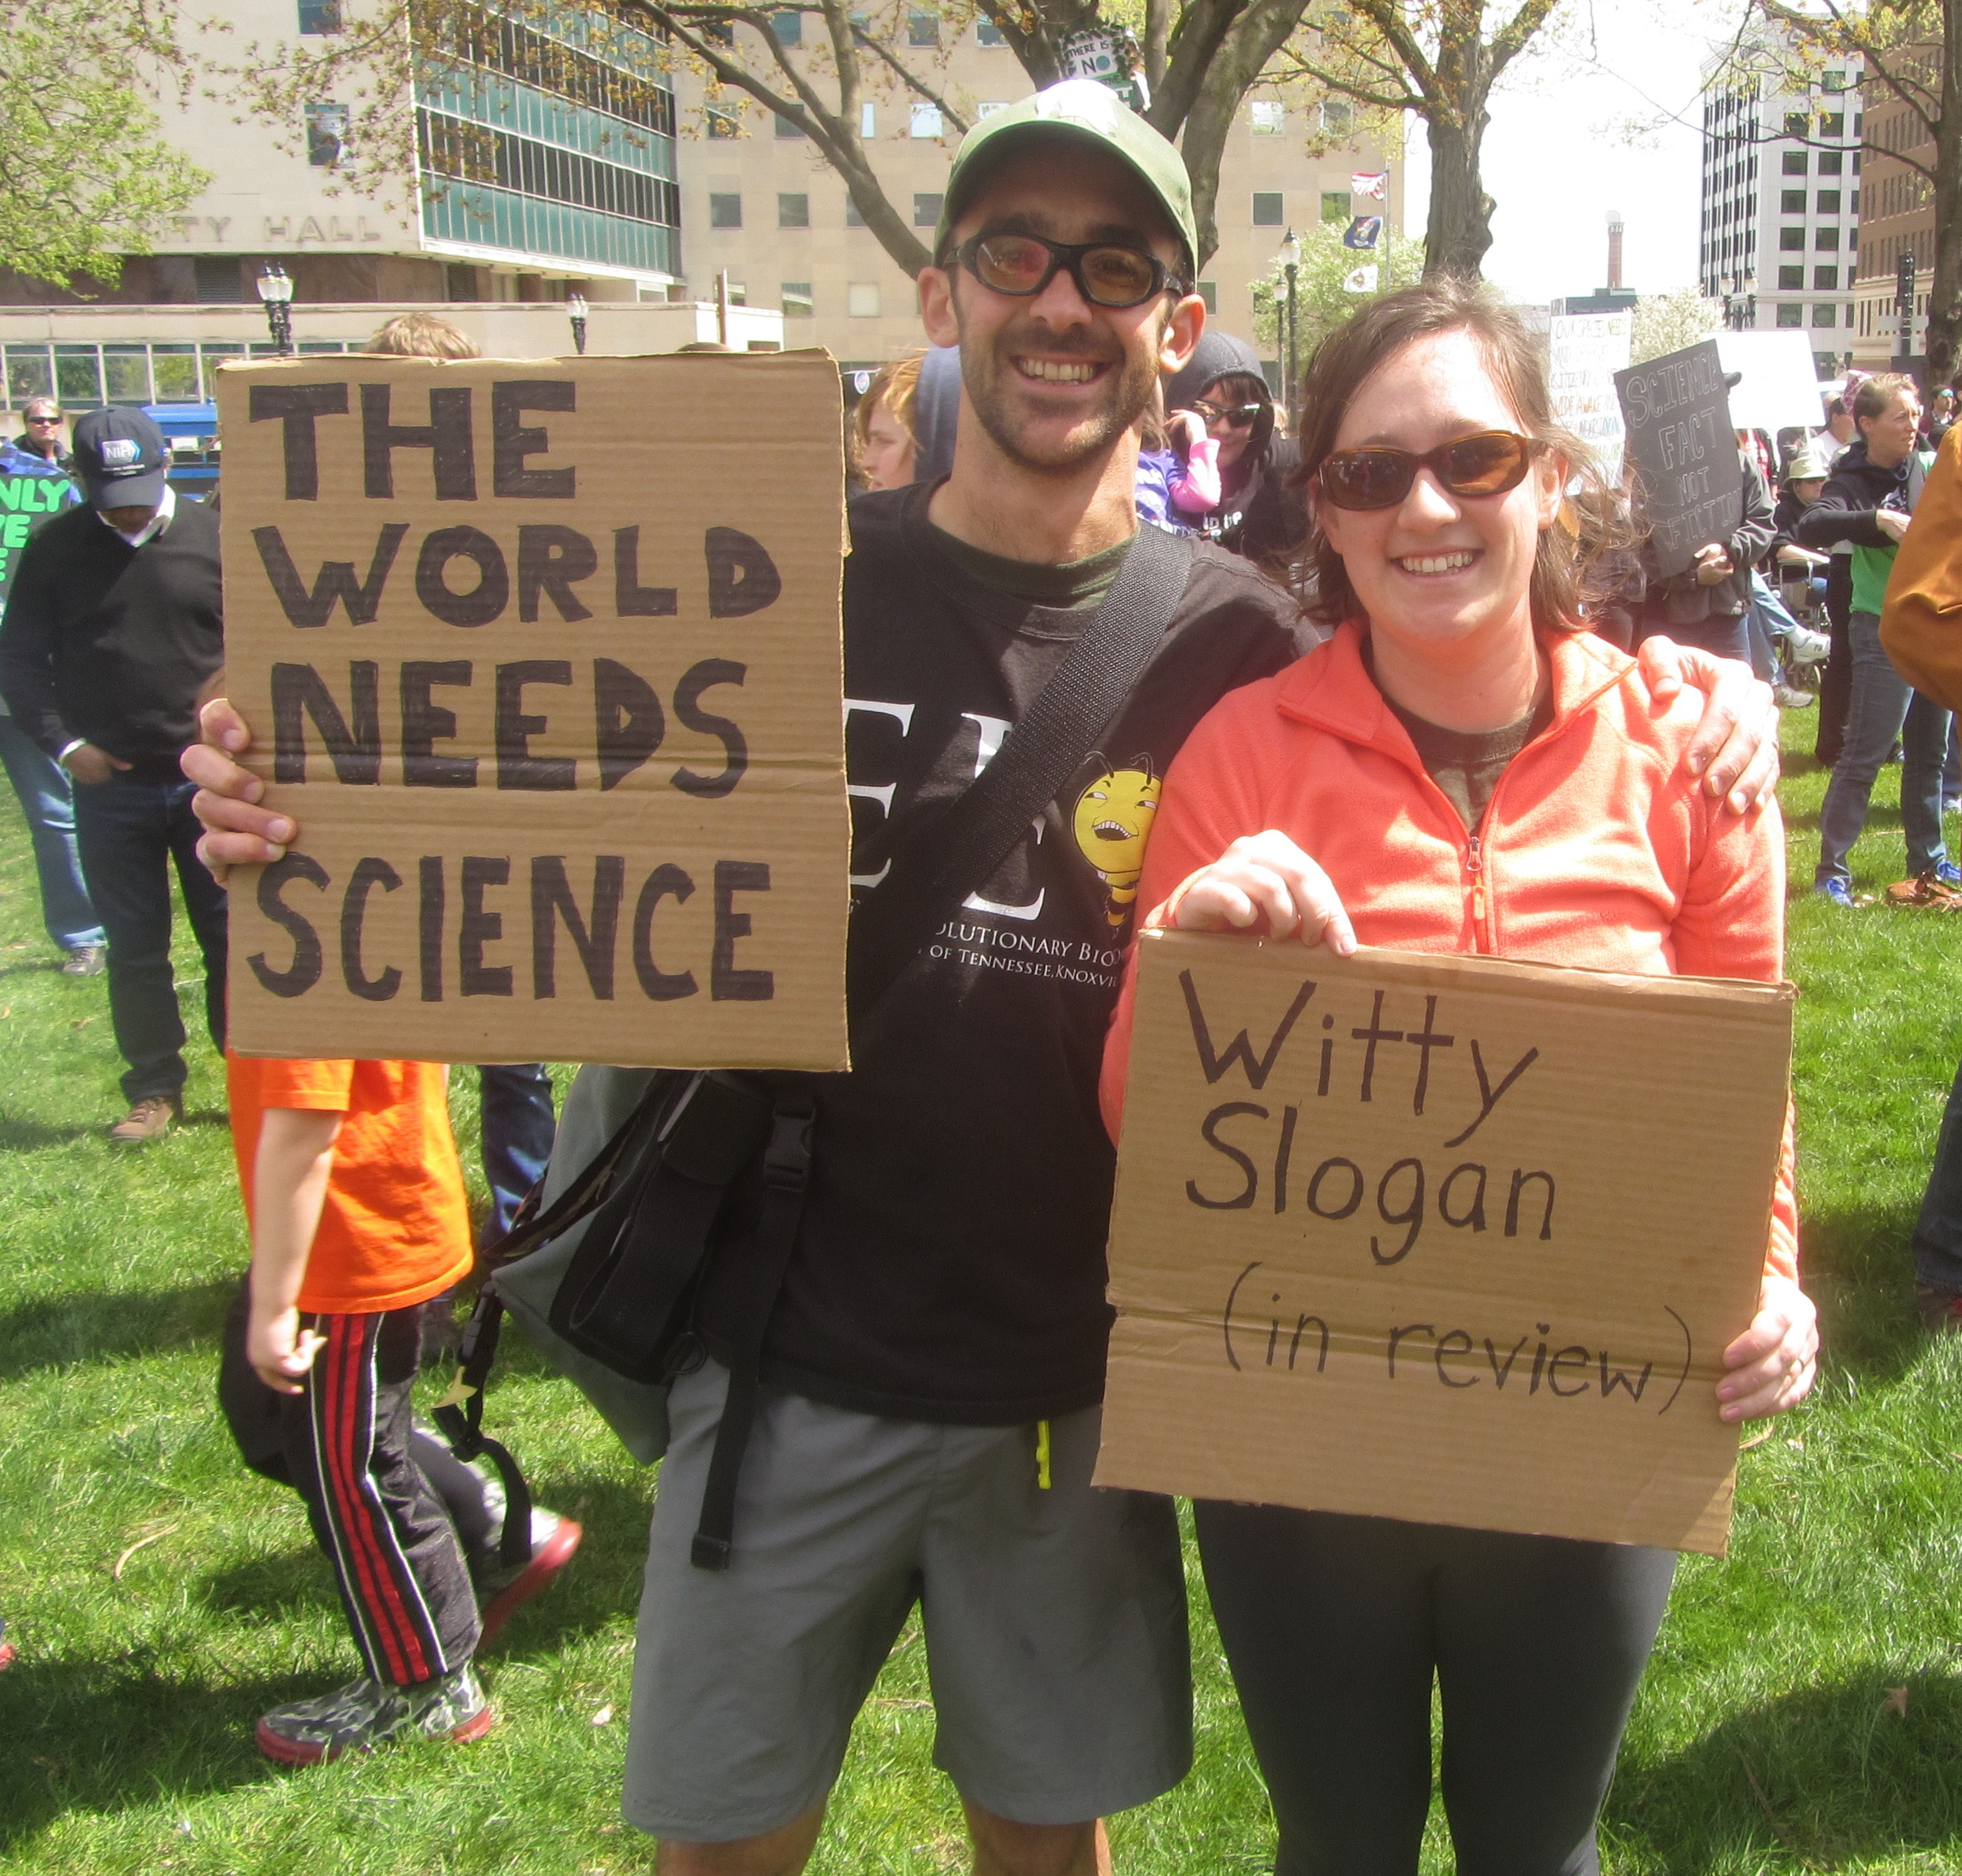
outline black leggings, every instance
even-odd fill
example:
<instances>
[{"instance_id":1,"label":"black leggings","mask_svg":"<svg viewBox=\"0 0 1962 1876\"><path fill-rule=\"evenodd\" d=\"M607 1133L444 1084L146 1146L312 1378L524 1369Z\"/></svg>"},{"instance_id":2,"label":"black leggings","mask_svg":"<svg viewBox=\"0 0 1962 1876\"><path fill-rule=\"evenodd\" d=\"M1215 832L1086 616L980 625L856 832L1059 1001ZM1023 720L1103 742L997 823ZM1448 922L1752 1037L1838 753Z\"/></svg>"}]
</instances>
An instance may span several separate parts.
<instances>
[{"instance_id":1,"label":"black leggings","mask_svg":"<svg viewBox=\"0 0 1962 1876\"><path fill-rule=\"evenodd\" d=\"M1431 1687L1436 1674L1443 1708L1443 1792L1460 1876L1593 1876L1598 1868L1594 1829L1634 1693L1665 1609L1676 1562L1673 1552L1271 1507L1201 1502L1196 1507L1199 1543L1212 1603L1280 1830L1276 1876L1411 1876L1417 1869L1431 1790Z\"/></svg>"}]
</instances>

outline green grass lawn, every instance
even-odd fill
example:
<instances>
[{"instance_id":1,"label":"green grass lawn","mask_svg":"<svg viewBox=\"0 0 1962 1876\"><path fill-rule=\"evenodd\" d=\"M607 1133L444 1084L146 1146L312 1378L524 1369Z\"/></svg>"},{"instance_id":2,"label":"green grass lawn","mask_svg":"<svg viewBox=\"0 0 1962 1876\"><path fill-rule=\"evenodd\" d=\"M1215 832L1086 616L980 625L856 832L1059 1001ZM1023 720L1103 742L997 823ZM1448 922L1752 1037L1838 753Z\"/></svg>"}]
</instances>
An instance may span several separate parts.
<instances>
[{"instance_id":1,"label":"green grass lawn","mask_svg":"<svg viewBox=\"0 0 1962 1876\"><path fill-rule=\"evenodd\" d=\"M404 1748L297 1775L270 1768L251 1743L261 1710L347 1678L355 1657L296 1502L241 1469L213 1402L218 1322L246 1249L216 1063L196 1044L187 1126L147 1152L112 1152L101 1130L119 1110L104 986L53 970L17 816L0 808L0 1603L21 1658L0 1680L0 1869L43 1871L590 1871L650 1868L647 1846L617 1819L635 1596L651 1485L573 1393L516 1343L492 1402L545 1499L585 1521L586 1548L561 1585L515 1620L484 1670L503 1724L469 1749ZM1827 1363L1814 1405L1745 1454L1731 1557L1686 1559L1607 1807L1604 1861L1615 1873L1962 1870L1962 1344L1930 1344L1910 1312L1906 1242L1946 1090L1962 1050L1962 920L1874 908L1844 916L1802 896L1793 909L1790 970L1801 986L1797 1076L1807 1268L1826 1321ZM955 1801L930 1764L932 1721L918 1633L909 1631L861 1720L816 1868L829 1874L964 1868ZM1272 1830L1194 1570L1199 1763L1181 1790L1111 1826L1126 1876L1267 1868ZM1809 883L1823 778L1796 753L1811 732L1795 718L1786 797L1795 879ZM1901 869L1892 774L1856 859L1863 889L1876 891ZM460 1073L452 1098L467 1164L475 1157L474 1078ZM1427 1871L1450 1868L1436 1817Z\"/></svg>"}]
</instances>

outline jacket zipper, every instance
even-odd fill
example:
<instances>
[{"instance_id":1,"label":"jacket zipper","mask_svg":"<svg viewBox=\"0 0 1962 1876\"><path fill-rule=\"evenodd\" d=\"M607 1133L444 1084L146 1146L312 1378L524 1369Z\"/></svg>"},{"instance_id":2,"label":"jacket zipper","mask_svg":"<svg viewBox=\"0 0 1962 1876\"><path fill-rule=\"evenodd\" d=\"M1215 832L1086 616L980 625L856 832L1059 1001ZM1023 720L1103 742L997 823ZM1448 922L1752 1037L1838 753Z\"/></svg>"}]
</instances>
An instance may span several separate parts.
<instances>
[{"instance_id":1,"label":"jacket zipper","mask_svg":"<svg viewBox=\"0 0 1962 1876\"><path fill-rule=\"evenodd\" d=\"M1487 951L1485 928L1487 905L1483 847L1481 836L1475 833L1468 836L1465 865L1471 890L1475 942L1479 952Z\"/></svg>"}]
</instances>

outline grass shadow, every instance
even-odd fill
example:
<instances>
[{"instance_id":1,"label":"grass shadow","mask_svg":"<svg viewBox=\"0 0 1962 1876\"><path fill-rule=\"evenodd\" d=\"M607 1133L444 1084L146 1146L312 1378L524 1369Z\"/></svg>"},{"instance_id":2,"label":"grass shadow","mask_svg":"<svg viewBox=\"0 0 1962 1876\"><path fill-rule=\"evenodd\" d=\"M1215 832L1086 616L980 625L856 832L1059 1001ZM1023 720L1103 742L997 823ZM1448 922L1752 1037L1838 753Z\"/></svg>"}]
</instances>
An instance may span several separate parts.
<instances>
[{"instance_id":1,"label":"grass shadow","mask_svg":"<svg viewBox=\"0 0 1962 1876\"><path fill-rule=\"evenodd\" d=\"M59 1126L27 1117L0 1115L0 1152L30 1152L102 1137L108 1123Z\"/></svg>"},{"instance_id":2,"label":"grass shadow","mask_svg":"<svg viewBox=\"0 0 1962 1876\"><path fill-rule=\"evenodd\" d=\"M62 1817L81 1811L110 1814L131 1804L155 1802L160 1792L193 1798L280 1776L257 1752L253 1734L257 1717L272 1707L319 1691L316 1676L277 1676L216 1686L172 1677L162 1660L131 1657L113 1661L36 1660L28 1654L0 1677L0 1757L7 1766L8 1802L0 1807L0 1853L21 1846Z\"/></svg>"},{"instance_id":3,"label":"grass shadow","mask_svg":"<svg viewBox=\"0 0 1962 1876\"><path fill-rule=\"evenodd\" d=\"M1610 1837L1648 1850L1658 1867L1687 1871L1709 1867L1720 1832L1734 1850L1740 1826L1756 1848L1790 1857L1802 1869L1823 1870L1962 1846L1962 1769L1951 1745L1962 1725L1962 1675L1948 1670L1913 1674L1877 1664L1833 1684L1803 1689L1735 1713L1686 1750L1645 1765L1624 1759L1605 1811Z\"/></svg>"},{"instance_id":4,"label":"grass shadow","mask_svg":"<svg viewBox=\"0 0 1962 1876\"><path fill-rule=\"evenodd\" d=\"M0 1316L0 1382L18 1379L34 1371L87 1362L142 1357L209 1341L215 1346L225 1307L238 1280L228 1277L159 1291L71 1292L24 1301Z\"/></svg>"},{"instance_id":5,"label":"grass shadow","mask_svg":"<svg viewBox=\"0 0 1962 1876\"><path fill-rule=\"evenodd\" d=\"M1807 1212L1803 1222L1803 1243L1807 1286L1820 1306L1822 1338L1826 1361L1852 1374L1863 1384L1885 1384L1900 1379L1918 1357L1925 1340L1913 1307L1910 1241L1918 1212L1919 1197L1893 1203Z\"/></svg>"}]
</instances>

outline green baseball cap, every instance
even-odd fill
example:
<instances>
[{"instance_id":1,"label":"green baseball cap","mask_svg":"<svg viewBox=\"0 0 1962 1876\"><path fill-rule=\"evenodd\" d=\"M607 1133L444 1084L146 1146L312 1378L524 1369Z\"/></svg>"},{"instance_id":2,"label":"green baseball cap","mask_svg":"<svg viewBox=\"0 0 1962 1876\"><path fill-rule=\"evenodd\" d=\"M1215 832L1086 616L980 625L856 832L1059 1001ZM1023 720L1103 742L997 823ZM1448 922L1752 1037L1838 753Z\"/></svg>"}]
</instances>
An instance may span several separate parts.
<instances>
[{"instance_id":1,"label":"green baseball cap","mask_svg":"<svg viewBox=\"0 0 1962 1876\"><path fill-rule=\"evenodd\" d=\"M938 257L979 181L1015 147L1038 139L1071 139L1105 151L1133 172L1158 203L1185 245L1187 267L1195 266L1198 245L1188 173L1176 148L1106 85L1094 79L1076 78L1056 84L982 120L961 141L950 172L933 247Z\"/></svg>"}]
</instances>

